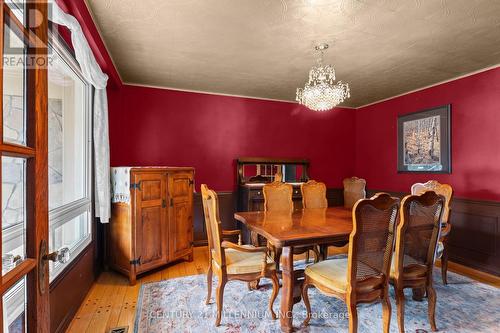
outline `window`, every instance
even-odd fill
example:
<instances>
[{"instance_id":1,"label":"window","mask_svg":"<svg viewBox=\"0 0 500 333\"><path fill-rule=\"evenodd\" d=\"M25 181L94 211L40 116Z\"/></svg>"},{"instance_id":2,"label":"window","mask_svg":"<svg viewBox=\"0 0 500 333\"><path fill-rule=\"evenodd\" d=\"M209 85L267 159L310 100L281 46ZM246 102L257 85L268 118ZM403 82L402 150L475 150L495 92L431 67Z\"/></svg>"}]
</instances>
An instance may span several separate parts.
<instances>
[{"instance_id":1,"label":"window","mask_svg":"<svg viewBox=\"0 0 500 333\"><path fill-rule=\"evenodd\" d=\"M2 178L2 222L2 275L12 270L26 258L26 224L27 220L26 197L26 187L27 183L26 174L27 159L23 157L13 157L4 155L0 157ZM24 41L20 38L20 33L15 27L13 20L5 17L4 30L4 52L8 53L17 48L19 52L12 56L15 61L6 61L2 69L3 73L3 143L12 144L27 147L27 130L26 126L27 110L25 101L26 91L26 75L25 68L22 62L26 53L27 48Z\"/></svg>"},{"instance_id":2,"label":"window","mask_svg":"<svg viewBox=\"0 0 500 333\"><path fill-rule=\"evenodd\" d=\"M90 128L91 102L90 85L82 78L78 65L67 49L54 37L51 50L48 74L48 98L49 174L49 251L55 251L63 247L69 247L72 259L86 247L91 241L91 223L92 219L91 208L91 154L90 150L91 142ZM68 264L51 263L50 270L50 279L53 280L64 268Z\"/></svg>"}]
</instances>

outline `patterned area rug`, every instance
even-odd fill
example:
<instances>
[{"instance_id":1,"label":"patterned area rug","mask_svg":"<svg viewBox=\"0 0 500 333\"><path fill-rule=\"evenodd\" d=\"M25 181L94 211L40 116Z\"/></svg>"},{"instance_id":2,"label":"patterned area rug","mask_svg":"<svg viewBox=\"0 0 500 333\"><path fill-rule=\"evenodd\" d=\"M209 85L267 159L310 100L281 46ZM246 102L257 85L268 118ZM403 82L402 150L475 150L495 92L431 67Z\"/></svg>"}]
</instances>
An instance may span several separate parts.
<instances>
[{"instance_id":1,"label":"patterned area rug","mask_svg":"<svg viewBox=\"0 0 500 333\"><path fill-rule=\"evenodd\" d=\"M235 281L229 282L226 286L224 296L224 311L220 328L215 327L216 308L214 296L216 283L215 279L211 305L205 305L206 290L206 275L192 276L145 284L141 288L137 308L135 327L135 332L147 333L174 332L281 332L278 320L272 320L267 310L268 302L272 288L269 280L262 280L259 290L248 291L246 283ZM465 277L449 272L447 287L442 284L440 273L437 269L434 275L437 295L436 321L439 332L468 333L492 333L500 331L500 289L480 283ZM348 332L348 324L347 309L343 302L320 294L316 289L310 287L309 292L313 315L309 327L302 327L302 322L305 317L305 308L302 301L294 306L294 326L298 332ZM420 302L412 301L411 290L406 291L405 324L406 332L426 333L431 331L427 316L427 300ZM382 309L380 303L358 306L359 332L377 333L382 331ZM398 332L394 294L391 286L391 303L392 307L391 332ZM280 294L274 304L274 310L278 314L280 301Z\"/></svg>"}]
</instances>

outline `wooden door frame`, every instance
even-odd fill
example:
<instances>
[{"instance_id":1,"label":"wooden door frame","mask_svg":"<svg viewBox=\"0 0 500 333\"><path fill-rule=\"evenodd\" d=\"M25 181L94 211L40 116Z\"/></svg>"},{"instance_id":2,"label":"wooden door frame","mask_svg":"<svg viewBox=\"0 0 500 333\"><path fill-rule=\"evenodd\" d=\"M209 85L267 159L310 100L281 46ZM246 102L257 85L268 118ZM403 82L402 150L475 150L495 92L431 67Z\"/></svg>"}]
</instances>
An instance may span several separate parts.
<instances>
[{"instance_id":1,"label":"wooden door frame","mask_svg":"<svg viewBox=\"0 0 500 333\"><path fill-rule=\"evenodd\" d=\"M48 117L47 113L48 95L47 69L48 23L47 18L48 5L46 0L28 0L25 5L25 21L29 22L30 12L34 16L38 12L36 26L24 29L4 0L1 5L0 55L3 63L3 42L5 15L28 36L28 41L33 42L28 49L28 55L37 59L44 59L43 64L35 63L31 68L25 69L25 95L27 134L26 132L27 147L3 142L3 68L0 72L0 85L2 92L0 99L0 151L2 156L20 157L26 159L26 256L25 260L2 277L1 282L2 295L19 280L26 276L27 309L26 316L27 331L32 332L49 332L50 328L49 279L49 272L47 262L39 259L46 253L40 253L40 246L43 241L48 242ZM3 313L3 302L0 302L0 311ZM3 314L0 321L3 330ZM42 275L43 279L38 278Z\"/></svg>"}]
</instances>

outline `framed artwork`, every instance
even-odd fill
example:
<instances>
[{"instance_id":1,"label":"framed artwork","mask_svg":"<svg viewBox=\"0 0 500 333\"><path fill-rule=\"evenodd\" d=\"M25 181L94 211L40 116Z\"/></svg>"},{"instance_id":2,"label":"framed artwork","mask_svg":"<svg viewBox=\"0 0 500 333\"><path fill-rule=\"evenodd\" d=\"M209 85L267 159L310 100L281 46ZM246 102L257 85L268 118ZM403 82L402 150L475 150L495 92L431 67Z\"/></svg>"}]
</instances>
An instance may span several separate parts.
<instances>
[{"instance_id":1,"label":"framed artwork","mask_svg":"<svg viewBox=\"0 0 500 333\"><path fill-rule=\"evenodd\" d=\"M451 173L451 151L450 147L451 141L451 106L450 104L401 116L398 116L398 172L447 173Z\"/></svg>"}]
</instances>

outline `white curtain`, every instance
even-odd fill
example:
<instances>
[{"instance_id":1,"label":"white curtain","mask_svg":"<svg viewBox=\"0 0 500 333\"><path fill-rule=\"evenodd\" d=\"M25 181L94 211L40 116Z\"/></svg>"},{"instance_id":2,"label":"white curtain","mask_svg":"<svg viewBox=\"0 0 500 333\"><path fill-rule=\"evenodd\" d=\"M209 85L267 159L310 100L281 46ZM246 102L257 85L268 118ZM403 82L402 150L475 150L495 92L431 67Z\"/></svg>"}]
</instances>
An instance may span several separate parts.
<instances>
[{"instance_id":1,"label":"white curtain","mask_svg":"<svg viewBox=\"0 0 500 333\"><path fill-rule=\"evenodd\" d=\"M110 187L110 167L109 144L108 109L106 88L108 77L105 73L103 73L94 56L85 37L78 21L72 16L62 11L55 1L51 1L52 18L48 18L54 23L65 26L71 31L71 40L75 53L75 57L81 68L84 78L94 86L93 111L94 164L95 180L95 191L96 215L103 224L109 222L111 208Z\"/></svg>"}]
</instances>

